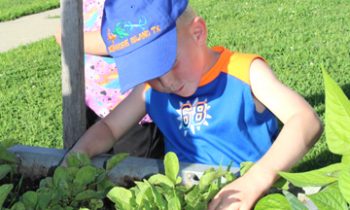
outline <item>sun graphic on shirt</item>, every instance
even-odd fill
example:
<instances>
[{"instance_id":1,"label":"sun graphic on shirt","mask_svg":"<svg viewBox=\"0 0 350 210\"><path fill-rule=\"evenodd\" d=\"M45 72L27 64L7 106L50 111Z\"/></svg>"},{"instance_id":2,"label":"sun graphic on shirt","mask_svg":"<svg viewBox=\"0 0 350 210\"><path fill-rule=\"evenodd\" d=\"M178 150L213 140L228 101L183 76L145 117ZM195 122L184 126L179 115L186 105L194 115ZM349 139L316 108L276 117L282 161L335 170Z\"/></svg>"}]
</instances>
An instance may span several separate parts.
<instances>
[{"instance_id":1,"label":"sun graphic on shirt","mask_svg":"<svg viewBox=\"0 0 350 210\"><path fill-rule=\"evenodd\" d=\"M184 131L184 135L186 136L189 131L193 134L200 130L202 125L206 126L210 125L209 124L207 120L212 118L207 112L210 108L211 107L207 104L207 100L201 101L199 101L197 97L192 104L189 100L185 103L180 102L179 107L181 107L177 110L176 110L180 117L176 118L180 121L179 129Z\"/></svg>"}]
</instances>

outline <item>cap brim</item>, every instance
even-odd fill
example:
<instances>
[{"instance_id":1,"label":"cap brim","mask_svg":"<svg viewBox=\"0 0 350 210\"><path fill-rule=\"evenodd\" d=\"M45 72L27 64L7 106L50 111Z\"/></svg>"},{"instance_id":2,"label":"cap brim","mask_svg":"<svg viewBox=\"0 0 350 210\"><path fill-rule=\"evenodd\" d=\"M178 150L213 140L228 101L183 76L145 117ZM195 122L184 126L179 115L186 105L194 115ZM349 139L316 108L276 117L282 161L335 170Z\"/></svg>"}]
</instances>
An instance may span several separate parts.
<instances>
[{"instance_id":1,"label":"cap brim","mask_svg":"<svg viewBox=\"0 0 350 210\"><path fill-rule=\"evenodd\" d=\"M141 47L128 54L121 56L115 58L117 68L118 68L121 91L123 93L139 84L143 83L147 81L161 76L165 74L170 70L173 65L176 58L177 40L177 36L176 27L174 26L173 28L160 36L156 39Z\"/></svg>"}]
</instances>

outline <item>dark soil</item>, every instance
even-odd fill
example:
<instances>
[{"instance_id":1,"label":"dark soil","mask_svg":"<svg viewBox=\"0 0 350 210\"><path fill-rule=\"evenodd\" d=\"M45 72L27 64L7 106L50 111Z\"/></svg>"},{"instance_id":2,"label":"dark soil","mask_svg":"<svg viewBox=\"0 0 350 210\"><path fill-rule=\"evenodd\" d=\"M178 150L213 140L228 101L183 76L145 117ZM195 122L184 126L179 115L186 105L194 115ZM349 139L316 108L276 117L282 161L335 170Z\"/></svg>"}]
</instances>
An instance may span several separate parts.
<instances>
[{"instance_id":1,"label":"dark soil","mask_svg":"<svg viewBox=\"0 0 350 210\"><path fill-rule=\"evenodd\" d=\"M19 174L15 174L11 176L6 176L6 177L0 180L0 185L7 184L13 184L13 188L11 192L4 203L3 207L10 207L13 203L17 201L22 194L28 191L37 191L35 190L39 188L40 180L45 177L43 177L34 179L27 177L23 177L23 176Z\"/></svg>"},{"instance_id":2,"label":"dark soil","mask_svg":"<svg viewBox=\"0 0 350 210\"><path fill-rule=\"evenodd\" d=\"M122 180L122 183L118 183L120 184L117 186L123 187L128 189L133 187L136 186L135 181L142 181L142 180L136 177L126 176L124 176Z\"/></svg>"}]
</instances>

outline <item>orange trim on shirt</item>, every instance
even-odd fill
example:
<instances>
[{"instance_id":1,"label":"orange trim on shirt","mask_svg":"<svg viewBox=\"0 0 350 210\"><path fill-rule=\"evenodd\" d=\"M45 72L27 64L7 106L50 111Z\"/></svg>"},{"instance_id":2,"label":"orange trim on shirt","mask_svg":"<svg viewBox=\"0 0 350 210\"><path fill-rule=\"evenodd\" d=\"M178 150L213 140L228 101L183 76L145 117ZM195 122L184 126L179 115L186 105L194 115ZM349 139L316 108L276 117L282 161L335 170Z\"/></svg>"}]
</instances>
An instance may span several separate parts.
<instances>
[{"instance_id":1,"label":"orange trim on shirt","mask_svg":"<svg viewBox=\"0 0 350 210\"><path fill-rule=\"evenodd\" d=\"M250 68L251 64L254 60L258 58L264 60L261 56L254 54L247 54L239 53L235 52L231 57L227 69L228 67L228 74L229 74L233 76L250 85Z\"/></svg>"},{"instance_id":2,"label":"orange trim on shirt","mask_svg":"<svg viewBox=\"0 0 350 210\"><path fill-rule=\"evenodd\" d=\"M254 54L247 54L235 52L231 52L223 47L218 46L211 48L215 51L221 53L220 57L213 67L203 76L200 82L199 86L203 86L207 84L216 79L218 75L222 72L228 73L233 76L250 85L250 68L251 64L254 60L258 58L264 60L261 56Z\"/></svg>"},{"instance_id":3,"label":"orange trim on shirt","mask_svg":"<svg viewBox=\"0 0 350 210\"><path fill-rule=\"evenodd\" d=\"M232 55L232 52L222 47L213 47L212 49L217 52L221 53L221 54L218 60L215 64L202 78L199 84L199 86L203 86L209 83L215 79L221 72L227 72L227 65L231 55Z\"/></svg>"},{"instance_id":4,"label":"orange trim on shirt","mask_svg":"<svg viewBox=\"0 0 350 210\"><path fill-rule=\"evenodd\" d=\"M150 84L146 82L145 85L143 92L145 93L147 90L151 88Z\"/></svg>"}]
</instances>

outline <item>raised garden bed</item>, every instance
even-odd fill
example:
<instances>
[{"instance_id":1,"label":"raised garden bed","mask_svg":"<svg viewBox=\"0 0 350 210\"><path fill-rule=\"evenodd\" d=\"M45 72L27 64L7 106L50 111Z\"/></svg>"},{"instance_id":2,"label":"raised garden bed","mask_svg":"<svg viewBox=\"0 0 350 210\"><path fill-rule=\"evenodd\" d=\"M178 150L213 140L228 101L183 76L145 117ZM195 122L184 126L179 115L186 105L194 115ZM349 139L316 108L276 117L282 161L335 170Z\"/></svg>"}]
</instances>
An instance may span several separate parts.
<instances>
[{"instance_id":1,"label":"raised garden bed","mask_svg":"<svg viewBox=\"0 0 350 210\"><path fill-rule=\"evenodd\" d=\"M32 178L47 176L52 168L52 167L57 166L60 161L65 154L65 150L59 149L17 145L8 149L12 152L20 159L19 172L27 177L34 177ZM124 185L126 177L133 177L140 180L153 174L164 173L164 165L162 160L134 157L129 156L110 171L110 177L113 183ZM183 183L192 185L197 183L203 172L211 168L217 169L219 166L213 166L200 164L180 163L180 169L179 174L183 179ZM97 167L102 168L105 162L113 155L103 154L92 159L92 163ZM232 173L236 174L239 172L239 168L231 168Z\"/></svg>"},{"instance_id":2,"label":"raised garden bed","mask_svg":"<svg viewBox=\"0 0 350 210\"><path fill-rule=\"evenodd\" d=\"M34 191L38 189L42 180L49 176L54 177L58 177L57 172L55 176L54 170L64 155L66 150L49 148L35 147L17 145L8 149L19 159L18 167L18 171L23 177L16 175L14 180L22 183L21 189L18 191L17 200L27 200L19 196L29 190ZM141 181L149 178L153 175L157 174L157 179L150 182L163 182L164 177L159 174L164 174L166 169L162 160L133 157L126 157L108 172L109 178L119 190L110 198L115 202L123 203L122 199L115 198L124 197L125 190L135 187L135 181L140 185ZM187 186L198 185L203 172L214 169L219 172L221 167L198 164L179 163L179 174L181 178L174 178L174 183L181 183ZM313 203L305 196L305 190L308 194L317 192L321 188L308 188L300 189L294 188L294 192L308 209L315 210L317 209ZM92 159L91 162L96 168L106 168L106 162L113 156L105 154ZM104 195L102 202L95 208L103 206L103 209L115 209L113 203ZM204 208L210 199L220 189L218 188L200 205ZM230 168L231 174L239 175L239 168ZM80 201L84 204L93 209L94 204ZM213 178L206 184L209 191L209 184L216 179ZM193 194L194 199L199 197L200 192ZM121 206L120 209L133 209L126 206ZM223 170L221 175L217 173L217 178L224 175ZM9 202L5 202L4 206L10 206ZM89 191L88 187L81 190ZM3 180L2 184L6 183L7 180ZM15 188L19 188L17 182ZM248 169L251 164L247 164ZM272 190L271 193L277 192ZM241 170L246 172L246 169Z\"/></svg>"},{"instance_id":3,"label":"raised garden bed","mask_svg":"<svg viewBox=\"0 0 350 210\"><path fill-rule=\"evenodd\" d=\"M164 161L165 165L162 160L132 157L125 154L113 155L101 155L91 160L81 154L75 154L67 160L67 167L57 167L65 154L65 150L17 145L7 150L16 157L16 161L8 161L9 164L13 164L16 169L16 174L10 174L10 177L2 180L1 184L5 187L5 195L9 193L8 200L1 204L10 209L28 209L43 209L47 208L62 209L75 209L78 207L88 207L88 209L113 209L118 206L118 209L133 209L130 204L130 207L121 206L119 198L124 198L126 195L115 196L120 193L118 190L136 189L142 182L147 180L152 184L165 187L159 187L159 190L169 189L169 184L172 191L176 188L181 189L183 196L192 189L196 189L197 184L202 185L209 190L210 186L215 184L216 188L201 200L196 193L191 196L198 200L198 205L206 206L208 202L225 183L221 181L217 182L216 180L223 178L229 181L234 179L239 170L236 168L230 168L224 171L221 167L199 164L179 163L174 153L167 154ZM210 178L205 182L200 183L199 179L206 171L210 171ZM12 183L10 188L8 180ZM112 192L107 195L110 190Z\"/></svg>"}]
</instances>

